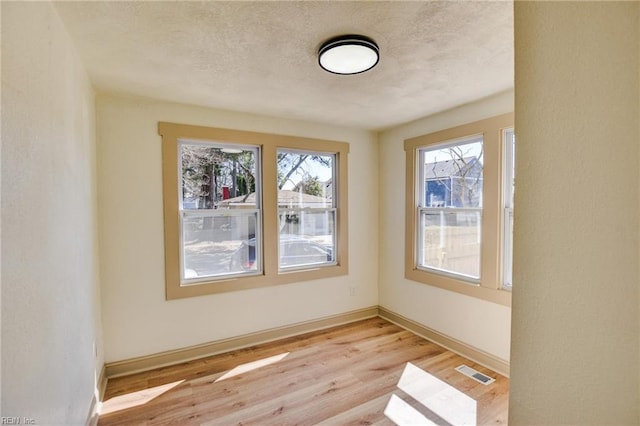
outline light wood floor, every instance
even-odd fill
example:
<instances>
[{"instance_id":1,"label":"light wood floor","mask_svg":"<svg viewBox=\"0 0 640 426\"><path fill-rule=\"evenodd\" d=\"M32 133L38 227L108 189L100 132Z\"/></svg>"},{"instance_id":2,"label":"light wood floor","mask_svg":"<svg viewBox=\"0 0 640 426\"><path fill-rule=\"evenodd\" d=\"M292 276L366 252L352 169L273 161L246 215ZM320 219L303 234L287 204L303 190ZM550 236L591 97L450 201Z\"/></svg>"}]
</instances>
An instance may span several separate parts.
<instances>
[{"instance_id":1,"label":"light wood floor","mask_svg":"<svg viewBox=\"0 0 640 426\"><path fill-rule=\"evenodd\" d=\"M392 425L402 417L412 424L418 416L439 425L455 424L470 406L477 424L506 424L508 401L508 379L436 345L380 318L374 318L165 368L109 380L102 408L109 410L150 399L141 405L100 415L99 426L116 425L313 425ZM487 387L453 370L462 363L497 379ZM230 377L229 371L244 364L244 372Z\"/></svg>"}]
</instances>

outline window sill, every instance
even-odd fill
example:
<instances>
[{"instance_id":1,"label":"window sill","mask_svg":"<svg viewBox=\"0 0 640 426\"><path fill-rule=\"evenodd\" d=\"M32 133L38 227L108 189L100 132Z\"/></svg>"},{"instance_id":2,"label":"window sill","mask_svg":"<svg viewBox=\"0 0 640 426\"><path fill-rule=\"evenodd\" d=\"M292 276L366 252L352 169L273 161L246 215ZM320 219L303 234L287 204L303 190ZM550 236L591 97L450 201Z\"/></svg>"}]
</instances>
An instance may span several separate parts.
<instances>
[{"instance_id":1,"label":"window sill","mask_svg":"<svg viewBox=\"0 0 640 426\"><path fill-rule=\"evenodd\" d=\"M405 278L413 281L469 296L509 307L511 307L511 292L498 288L492 288L469 282L415 268L405 270Z\"/></svg>"},{"instance_id":2,"label":"window sill","mask_svg":"<svg viewBox=\"0 0 640 426\"><path fill-rule=\"evenodd\" d=\"M177 299L242 290L252 289L278 285L336 277L349 274L346 260L339 265L325 266L320 268L304 269L299 269L290 271L275 273L241 277L225 278L209 281L205 281L180 285L170 285L166 287L166 296L167 300Z\"/></svg>"}]
</instances>

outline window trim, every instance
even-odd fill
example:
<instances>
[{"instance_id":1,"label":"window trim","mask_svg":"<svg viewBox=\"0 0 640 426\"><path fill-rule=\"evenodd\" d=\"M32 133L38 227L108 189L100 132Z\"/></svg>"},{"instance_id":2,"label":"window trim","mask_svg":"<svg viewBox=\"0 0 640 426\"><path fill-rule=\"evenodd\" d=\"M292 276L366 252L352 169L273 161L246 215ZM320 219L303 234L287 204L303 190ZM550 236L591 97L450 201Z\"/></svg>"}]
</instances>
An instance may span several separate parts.
<instances>
[{"instance_id":1,"label":"window trim","mask_svg":"<svg viewBox=\"0 0 640 426\"><path fill-rule=\"evenodd\" d=\"M504 228L502 210L503 198L503 129L513 127L514 113L509 113L404 140L404 147L406 156L405 239L405 278L414 281L430 285L507 306L511 306L511 292L502 289L502 245ZM419 164L419 150L426 147L434 146L468 137L482 134L484 147L483 196L481 262L481 277L478 284L433 271L417 268L417 239L419 218L417 212L421 188L418 184L418 176L421 168Z\"/></svg>"},{"instance_id":2,"label":"window trim","mask_svg":"<svg viewBox=\"0 0 640 426\"><path fill-rule=\"evenodd\" d=\"M158 122L158 132L162 139L162 166L164 230L165 276L165 295L167 300L255 288L348 275L348 162L349 144L345 142L208 127L165 122ZM180 234L178 160L179 140L185 140L217 142L230 145L258 146L261 152L262 196L263 272L257 275L229 277L203 281L197 284L181 285L180 260ZM336 264L313 268L278 271L278 246L277 168L276 163L278 149L297 150L325 153L335 153L338 183L334 190L337 226L336 233Z\"/></svg>"}]
</instances>

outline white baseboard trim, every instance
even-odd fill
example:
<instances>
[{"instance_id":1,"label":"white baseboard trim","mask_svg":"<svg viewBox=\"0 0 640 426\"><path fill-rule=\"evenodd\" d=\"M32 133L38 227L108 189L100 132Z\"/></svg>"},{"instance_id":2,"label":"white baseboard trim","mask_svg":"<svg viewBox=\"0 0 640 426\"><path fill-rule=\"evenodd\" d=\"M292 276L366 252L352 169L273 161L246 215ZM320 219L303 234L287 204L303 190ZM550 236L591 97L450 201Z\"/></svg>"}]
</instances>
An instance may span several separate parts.
<instances>
[{"instance_id":1,"label":"white baseboard trim","mask_svg":"<svg viewBox=\"0 0 640 426\"><path fill-rule=\"evenodd\" d=\"M441 346L490 369L504 376L509 377L509 362L416 322L381 306L375 306L354 311L253 333L180 349L105 364L100 376L100 401L102 401L108 378L123 376L189 361L298 335L378 316Z\"/></svg>"},{"instance_id":2,"label":"white baseboard trim","mask_svg":"<svg viewBox=\"0 0 640 426\"><path fill-rule=\"evenodd\" d=\"M85 425L88 426L97 426L99 418L99 406L104 397L105 392L107 384L106 370L103 364L96 384L97 390L97 394L94 392L90 406L89 411Z\"/></svg>"},{"instance_id":3,"label":"white baseboard trim","mask_svg":"<svg viewBox=\"0 0 640 426\"><path fill-rule=\"evenodd\" d=\"M87 418L85 422L85 426L97 426L98 422L99 415L98 410L98 400L94 394L90 405L89 412Z\"/></svg>"},{"instance_id":4,"label":"white baseboard trim","mask_svg":"<svg viewBox=\"0 0 640 426\"><path fill-rule=\"evenodd\" d=\"M107 385L108 377L107 379L106 370L106 365L103 365L98 379L98 399L99 401L103 401Z\"/></svg>"},{"instance_id":5,"label":"white baseboard trim","mask_svg":"<svg viewBox=\"0 0 640 426\"><path fill-rule=\"evenodd\" d=\"M494 371L506 377L509 377L509 362L495 356L465 343L445 335L439 332L405 317L379 305L378 310L378 315L382 318L391 322L447 349Z\"/></svg>"},{"instance_id":6,"label":"white baseboard trim","mask_svg":"<svg viewBox=\"0 0 640 426\"><path fill-rule=\"evenodd\" d=\"M248 347L306 333L378 316L378 306L371 307L295 324L287 326L279 327L235 337L165 352L105 364L105 377L108 379L177 364L201 358Z\"/></svg>"}]
</instances>

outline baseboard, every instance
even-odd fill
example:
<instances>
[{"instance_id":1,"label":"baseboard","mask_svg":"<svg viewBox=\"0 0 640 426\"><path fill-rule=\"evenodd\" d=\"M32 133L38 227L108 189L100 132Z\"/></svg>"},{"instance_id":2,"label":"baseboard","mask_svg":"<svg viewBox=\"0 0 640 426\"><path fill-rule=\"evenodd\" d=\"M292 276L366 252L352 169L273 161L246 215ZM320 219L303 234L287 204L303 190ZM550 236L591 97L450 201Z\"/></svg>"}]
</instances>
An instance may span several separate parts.
<instances>
[{"instance_id":1,"label":"baseboard","mask_svg":"<svg viewBox=\"0 0 640 426\"><path fill-rule=\"evenodd\" d=\"M105 378L111 378L122 376L197 359L272 341L305 333L319 330L378 316L378 306L371 307L345 313L299 323L288 326L274 328L267 330L180 349L105 364Z\"/></svg>"},{"instance_id":2,"label":"baseboard","mask_svg":"<svg viewBox=\"0 0 640 426\"><path fill-rule=\"evenodd\" d=\"M90 406L89 411L85 425L88 426L97 426L99 417L99 412L98 408L101 401L103 401L104 396L107 384L106 370L103 364L96 385L96 392L94 392Z\"/></svg>"},{"instance_id":3,"label":"baseboard","mask_svg":"<svg viewBox=\"0 0 640 426\"><path fill-rule=\"evenodd\" d=\"M414 333L441 346L490 369L504 376L509 377L509 363L493 355L427 327L381 306L376 306L345 313L253 333L194 346L106 364L101 372L99 384L100 401L102 401L108 379L177 364L201 358L248 347L306 333L378 316Z\"/></svg>"},{"instance_id":4,"label":"baseboard","mask_svg":"<svg viewBox=\"0 0 640 426\"><path fill-rule=\"evenodd\" d=\"M103 365L98 379L98 399L99 401L103 401L107 385L107 381L108 381L106 373L106 365Z\"/></svg>"},{"instance_id":5,"label":"baseboard","mask_svg":"<svg viewBox=\"0 0 640 426\"><path fill-rule=\"evenodd\" d=\"M98 422L99 415L98 414L98 399L97 399L95 394L94 393L90 406L89 411L86 422L85 423L86 426L97 426Z\"/></svg>"},{"instance_id":6,"label":"baseboard","mask_svg":"<svg viewBox=\"0 0 640 426\"><path fill-rule=\"evenodd\" d=\"M445 348L488 368L508 378L510 367L508 362L472 346L443 334L394 312L379 305L378 310L378 315L382 318L387 320Z\"/></svg>"}]
</instances>

